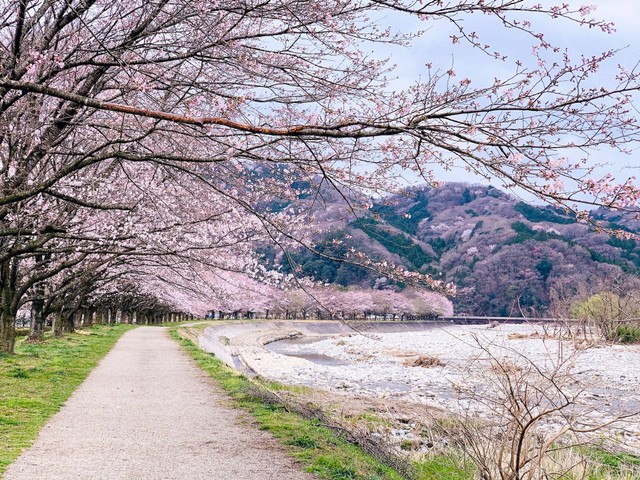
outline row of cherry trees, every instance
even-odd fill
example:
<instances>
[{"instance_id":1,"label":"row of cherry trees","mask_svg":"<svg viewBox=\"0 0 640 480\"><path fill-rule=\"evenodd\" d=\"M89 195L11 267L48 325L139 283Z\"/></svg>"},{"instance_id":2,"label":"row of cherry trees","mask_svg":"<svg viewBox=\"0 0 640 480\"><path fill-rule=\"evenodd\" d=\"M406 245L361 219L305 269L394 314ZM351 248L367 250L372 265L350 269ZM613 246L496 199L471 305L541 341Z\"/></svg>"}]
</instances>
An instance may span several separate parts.
<instances>
[{"instance_id":1,"label":"row of cherry trees","mask_svg":"<svg viewBox=\"0 0 640 480\"><path fill-rule=\"evenodd\" d=\"M325 285L297 285L286 288L265 285L249 279L236 276L224 284L225 292L216 299L212 298L207 314L216 318L235 317L256 317L270 319L338 319L343 320L391 318L395 320L416 319L432 319L453 314L453 307L451 302L445 295L424 289L409 288L399 291L391 289L379 290L352 287L348 289Z\"/></svg>"},{"instance_id":2,"label":"row of cherry trees","mask_svg":"<svg viewBox=\"0 0 640 480\"><path fill-rule=\"evenodd\" d=\"M54 325L68 325L79 312L110 303L114 309L128 295L147 301L149 319L168 311L195 312L215 288L215 282L224 283L226 272L242 272L267 284L282 281L276 272L265 272L253 252L267 241L283 249L312 246L327 187L344 196L344 215L355 219L373 196L397 190L406 178L433 182L433 166L457 163L486 178L491 177L577 211L581 202L623 208L636 205L639 194L631 180L618 182L609 176L600 179L587 153L601 146L623 152L638 143L638 123L632 108L639 82L635 70L622 67L610 78L598 78L598 66L615 61L613 52L578 57L548 42L542 32L550 20L609 33L612 25L592 18L591 7L529 4L526 0L469 0L416 2L412 0L222 0L216 2L185 0L0 0L0 352L13 351L15 321L19 309L33 309L33 339L42 338L44 319L55 318ZM441 38L456 47L464 44L508 72L500 79L458 78L452 66L432 66L416 84L398 92L389 87L390 65L371 50L403 46L428 31L395 32L383 23L386 17L406 26L415 20L447 26L452 35ZM355 249L342 258L435 290L449 288L427 276L370 261ZM517 59L498 54L481 36L500 27L508 38L528 43L535 54ZM465 25L478 16L486 20L473 32ZM293 202L305 197L305 212Z\"/></svg>"},{"instance_id":3,"label":"row of cherry trees","mask_svg":"<svg viewBox=\"0 0 640 480\"><path fill-rule=\"evenodd\" d=\"M5 218L11 225L2 238L4 259L2 266L2 350L11 351L13 347L13 326L18 310L28 307L32 310L31 339L42 339L46 319L54 324L54 334L73 329L73 318L106 308L125 312L134 310L129 304L140 304L134 309L146 317L156 319L168 312L180 310L181 305L172 304L166 293L174 285L179 285L186 270L192 266L241 270L255 261L251 249L257 230L255 221L239 209L229 205L191 179L181 178L173 172L169 179L162 170L149 164L119 164L104 173L105 163L73 177L69 185L59 181L55 195L39 194L29 200L13 204ZM159 282L165 285L163 290L152 291L146 285Z\"/></svg>"}]
</instances>

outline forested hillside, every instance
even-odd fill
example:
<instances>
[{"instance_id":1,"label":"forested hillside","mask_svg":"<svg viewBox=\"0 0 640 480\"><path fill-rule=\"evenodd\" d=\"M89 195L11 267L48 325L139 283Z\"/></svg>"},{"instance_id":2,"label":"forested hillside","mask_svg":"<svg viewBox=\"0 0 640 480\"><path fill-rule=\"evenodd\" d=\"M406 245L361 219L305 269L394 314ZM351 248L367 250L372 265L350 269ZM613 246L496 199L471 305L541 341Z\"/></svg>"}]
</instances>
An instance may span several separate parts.
<instances>
[{"instance_id":1,"label":"forested hillside","mask_svg":"<svg viewBox=\"0 0 640 480\"><path fill-rule=\"evenodd\" d=\"M328 231L316 244L317 250L329 257L342 255L353 246L363 249L373 258L390 260L408 267L455 283L459 288L454 302L458 313L482 315L550 315L555 302L566 300L580 292L599 290L597 283L627 275L635 276L640 270L640 252L635 240L627 240L596 232L594 228L553 207L529 205L493 187L450 183L436 189L426 187L409 190L405 195L395 196L376 202L355 219L342 218L340 204L346 201L328 195L318 215ZM389 288L387 280L372 272L346 263L339 263L304 250L290 252L290 258L304 274L322 281L346 286L356 284L382 288ZM634 232L640 231L640 221L627 214L598 210L592 213L604 226ZM274 250L265 250L265 260L270 263L280 263L285 271L290 271L293 266Z\"/></svg>"}]
</instances>

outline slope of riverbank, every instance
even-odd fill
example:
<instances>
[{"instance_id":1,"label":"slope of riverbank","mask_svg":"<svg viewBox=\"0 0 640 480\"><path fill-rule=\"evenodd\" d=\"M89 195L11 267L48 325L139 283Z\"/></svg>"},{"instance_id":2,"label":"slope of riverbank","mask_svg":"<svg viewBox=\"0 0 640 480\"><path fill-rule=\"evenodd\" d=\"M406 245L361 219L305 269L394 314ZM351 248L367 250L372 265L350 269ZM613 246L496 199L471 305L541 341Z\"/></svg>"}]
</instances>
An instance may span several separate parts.
<instances>
[{"instance_id":1,"label":"slope of riverbank","mask_svg":"<svg viewBox=\"0 0 640 480\"><path fill-rule=\"evenodd\" d=\"M374 325L361 334L338 322L266 322L261 324L218 325L207 329L200 342L204 348L213 343L217 349L228 353L230 364L287 384L311 386L355 399L396 400L452 412L460 412L470 408L463 395L472 385L486 385L495 365L487 358L490 353L497 362L525 363L551 371L560 365L567 377L563 388L576 397L576 411L587 412L591 423L603 424L630 413L640 411L640 372L631 366L640 365L640 346L593 345L583 342L559 341L553 327L537 325L503 325L492 329L485 325L433 325L405 324L392 328L385 323L379 328ZM606 427L609 434L619 440L631 451L640 451L640 425L637 417ZM292 337L305 334L305 342L279 342L269 347L264 345L278 338Z\"/></svg>"}]
</instances>

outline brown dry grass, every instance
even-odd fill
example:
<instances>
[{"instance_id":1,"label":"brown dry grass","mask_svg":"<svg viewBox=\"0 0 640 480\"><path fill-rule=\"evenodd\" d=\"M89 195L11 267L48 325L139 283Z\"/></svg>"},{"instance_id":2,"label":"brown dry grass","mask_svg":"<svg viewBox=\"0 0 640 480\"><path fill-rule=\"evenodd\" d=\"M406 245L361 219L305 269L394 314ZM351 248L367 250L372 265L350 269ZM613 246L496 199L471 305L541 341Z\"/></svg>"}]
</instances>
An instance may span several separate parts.
<instances>
[{"instance_id":1,"label":"brown dry grass","mask_svg":"<svg viewBox=\"0 0 640 480\"><path fill-rule=\"evenodd\" d=\"M491 371L495 374L501 375L508 374L514 374L522 372L523 370L522 366L518 365L514 363L508 359L504 358L500 363L492 363L490 366Z\"/></svg>"},{"instance_id":2,"label":"brown dry grass","mask_svg":"<svg viewBox=\"0 0 640 480\"><path fill-rule=\"evenodd\" d=\"M423 355L420 355L413 358L408 359L403 362L403 366L408 367L420 367L427 368L440 366L442 367L446 365L443 361L436 357Z\"/></svg>"},{"instance_id":3,"label":"brown dry grass","mask_svg":"<svg viewBox=\"0 0 640 480\"><path fill-rule=\"evenodd\" d=\"M508 335L508 339L512 340L529 339L537 339L544 338L537 332L526 333L528 334L518 333L512 333Z\"/></svg>"}]
</instances>

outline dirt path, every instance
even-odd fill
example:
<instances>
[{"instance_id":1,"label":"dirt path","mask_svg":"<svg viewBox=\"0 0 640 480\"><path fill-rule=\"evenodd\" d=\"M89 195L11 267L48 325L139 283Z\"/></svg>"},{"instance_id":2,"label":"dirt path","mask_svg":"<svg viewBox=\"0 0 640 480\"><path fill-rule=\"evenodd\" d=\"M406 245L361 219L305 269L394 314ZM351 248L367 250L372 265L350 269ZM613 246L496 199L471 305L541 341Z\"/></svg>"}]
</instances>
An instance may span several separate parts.
<instances>
[{"instance_id":1,"label":"dirt path","mask_svg":"<svg viewBox=\"0 0 640 480\"><path fill-rule=\"evenodd\" d=\"M125 334L119 342L68 401L61 411L53 417L41 432L35 444L10 466L3 477L7 480L100 479L124 479L309 480L315 477L302 471L271 436L253 426L249 418L226 404L227 398L167 335L166 329L155 327L141 327Z\"/></svg>"}]
</instances>

